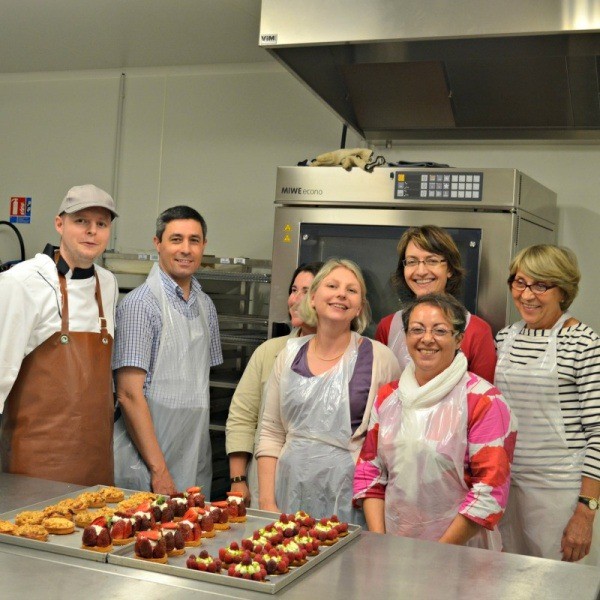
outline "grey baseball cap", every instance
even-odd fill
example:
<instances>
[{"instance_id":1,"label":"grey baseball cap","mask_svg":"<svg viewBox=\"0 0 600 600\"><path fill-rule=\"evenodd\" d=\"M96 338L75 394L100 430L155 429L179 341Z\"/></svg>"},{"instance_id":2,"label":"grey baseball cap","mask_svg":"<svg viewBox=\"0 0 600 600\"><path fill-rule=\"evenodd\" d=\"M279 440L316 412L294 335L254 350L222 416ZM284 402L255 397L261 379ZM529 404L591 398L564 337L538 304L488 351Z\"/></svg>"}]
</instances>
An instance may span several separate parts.
<instances>
[{"instance_id":1,"label":"grey baseball cap","mask_svg":"<svg viewBox=\"0 0 600 600\"><path fill-rule=\"evenodd\" d=\"M118 217L114 200L108 193L94 185L90 184L72 187L67 193L60 206L58 214L66 213L69 214L85 209L93 207L99 207L104 208L110 211L113 219Z\"/></svg>"}]
</instances>

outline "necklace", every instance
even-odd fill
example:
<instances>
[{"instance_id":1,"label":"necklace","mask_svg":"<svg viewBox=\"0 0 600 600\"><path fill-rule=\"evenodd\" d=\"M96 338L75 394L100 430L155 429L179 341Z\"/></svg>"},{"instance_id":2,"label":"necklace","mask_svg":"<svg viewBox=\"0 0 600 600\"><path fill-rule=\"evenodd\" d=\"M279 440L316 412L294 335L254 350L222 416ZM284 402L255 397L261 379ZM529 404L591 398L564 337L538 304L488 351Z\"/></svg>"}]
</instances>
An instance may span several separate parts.
<instances>
[{"instance_id":1,"label":"necklace","mask_svg":"<svg viewBox=\"0 0 600 600\"><path fill-rule=\"evenodd\" d=\"M345 349L338 355L332 358L324 358L320 356L317 352L317 340L315 337L313 347L312 349L315 356L320 360L326 362L331 362L340 358L345 353L346 349Z\"/></svg>"}]
</instances>

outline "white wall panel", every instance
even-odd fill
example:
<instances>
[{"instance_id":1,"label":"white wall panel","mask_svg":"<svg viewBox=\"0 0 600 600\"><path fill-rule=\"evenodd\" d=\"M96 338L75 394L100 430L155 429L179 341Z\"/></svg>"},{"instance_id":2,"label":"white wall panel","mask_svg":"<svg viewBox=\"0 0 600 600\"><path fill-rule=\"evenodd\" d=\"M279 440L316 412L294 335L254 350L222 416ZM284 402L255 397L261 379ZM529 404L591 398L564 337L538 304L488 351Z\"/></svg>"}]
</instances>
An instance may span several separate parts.
<instances>
[{"instance_id":1,"label":"white wall panel","mask_svg":"<svg viewBox=\"0 0 600 600\"><path fill-rule=\"evenodd\" d=\"M176 204L189 204L201 212L207 221L209 229L207 254L271 258L275 175L277 165L291 164L339 146L342 126L319 101L279 67L268 65L255 67L249 65L241 68L204 68L159 76L135 74L128 78L119 200L124 212L119 225L117 247L123 251L150 249L153 227L150 221L162 210Z\"/></svg>"},{"instance_id":2,"label":"white wall panel","mask_svg":"<svg viewBox=\"0 0 600 600\"><path fill-rule=\"evenodd\" d=\"M44 78L32 76L26 78L4 77L0 79L0 220L8 220L10 196L31 196L33 201L31 225L17 225L24 238L28 257L41 250L47 241L58 242L52 221L68 187L83 183L94 183L110 191L112 184L119 76L103 76ZM0 226L0 260L10 260L19 258L17 238L7 226Z\"/></svg>"},{"instance_id":3,"label":"white wall panel","mask_svg":"<svg viewBox=\"0 0 600 600\"><path fill-rule=\"evenodd\" d=\"M154 225L159 208L164 102L166 81L164 77L135 77L126 79L121 154L119 170L117 203L119 210L119 219L115 221L114 239L116 248L123 251L151 250Z\"/></svg>"}]
</instances>

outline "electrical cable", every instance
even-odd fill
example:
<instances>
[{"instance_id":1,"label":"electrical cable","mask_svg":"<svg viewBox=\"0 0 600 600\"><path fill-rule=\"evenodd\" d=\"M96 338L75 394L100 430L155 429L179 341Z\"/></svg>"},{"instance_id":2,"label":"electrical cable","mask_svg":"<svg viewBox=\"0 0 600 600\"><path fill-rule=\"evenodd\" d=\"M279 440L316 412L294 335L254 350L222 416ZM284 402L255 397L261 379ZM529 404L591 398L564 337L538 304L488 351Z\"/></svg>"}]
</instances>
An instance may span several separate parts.
<instances>
[{"instance_id":1,"label":"electrical cable","mask_svg":"<svg viewBox=\"0 0 600 600\"><path fill-rule=\"evenodd\" d=\"M24 241L22 236L18 229L11 223L7 221L0 220L0 225L6 225L10 227L16 234L19 241L21 256L21 261L25 261L25 250Z\"/></svg>"}]
</instances>

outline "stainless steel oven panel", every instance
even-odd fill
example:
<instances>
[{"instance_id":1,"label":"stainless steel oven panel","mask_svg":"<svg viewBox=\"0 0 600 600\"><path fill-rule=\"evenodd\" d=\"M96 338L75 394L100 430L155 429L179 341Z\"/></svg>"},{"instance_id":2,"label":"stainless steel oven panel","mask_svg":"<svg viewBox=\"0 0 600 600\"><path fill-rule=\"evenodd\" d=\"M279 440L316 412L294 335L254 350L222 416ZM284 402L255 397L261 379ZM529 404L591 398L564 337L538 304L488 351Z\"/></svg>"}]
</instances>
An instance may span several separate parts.
<instances>
[{"instance_id":1,"label":"stainless steel oven panel","mask_svg":"<svg viewBox=\"0 0 600 600\"><path fill-rule=\"evenodd\" d=\"M290 276L298 263L300 243L299 235L301 223L385 226L417 226L427 224L435 224L444 228L477 229L482 231L481 242L479 284L477 299L477 314L489 323L495 332L509 322L512 303L506 283L509 264L516 251L527 245L544 241L553 242L556 234L550 229L544 229L524 219L515 212L494 213L482 212L457 212L380 209L366 210L358 208L302 207L276 207L275 219L269 325L271 332L273 323L287 321L287 297ZM521 223L521 238L516 237Z\"/></svg>"},{"instance_id":2,"label":"stainless steel oven panel","mask_svg":"<svg viewBox=\"0 0 600 600\"><path fill-rule=\"evenodd\" d=\"M513 209L524 211L546 222L547 226L557 223L556 194L518 170L512 169L480 169L464 168L426 169L394 167L390 168L376 168L371 174L356 168L348 172L340 167L278 167L277 174L275 202L282 205L348 206L414 208L421 210L464 210L493 211ZM432 175L480 174L482 178L481 198L469 200L454 198L427 199L413 198L394 198L395 177L398 172L409 174L418 173Z\"/></svg>"}]
</instances>

